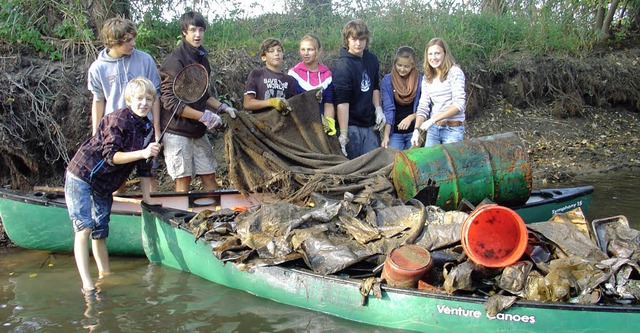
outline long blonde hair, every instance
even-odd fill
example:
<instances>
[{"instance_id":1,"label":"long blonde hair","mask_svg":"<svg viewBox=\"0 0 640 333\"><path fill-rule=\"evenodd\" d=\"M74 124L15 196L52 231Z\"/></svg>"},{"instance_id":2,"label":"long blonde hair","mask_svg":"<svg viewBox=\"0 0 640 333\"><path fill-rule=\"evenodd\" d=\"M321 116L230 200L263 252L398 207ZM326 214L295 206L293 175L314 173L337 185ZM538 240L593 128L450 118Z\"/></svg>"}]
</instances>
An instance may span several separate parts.
<instances>
[{"instance_id":1,"label":"long blonde hair","mask_svg":"<svg viewBox=\"0 0 640 333\"><path fill-rule=\"evenodd\" d=\"M434 68L430 66L428 58L428 51L429 47L436 45L440 46L444 51L444 58L441 65L439 66L440 78L441 82L446 79L449 71L456 63L454 58L447 43L442 38L436 37L430 40L425 48L424 55L424 61L423 65L425 73L425 77L430 84L438 75L438 71Z\"/></svg>"}]
</instances>

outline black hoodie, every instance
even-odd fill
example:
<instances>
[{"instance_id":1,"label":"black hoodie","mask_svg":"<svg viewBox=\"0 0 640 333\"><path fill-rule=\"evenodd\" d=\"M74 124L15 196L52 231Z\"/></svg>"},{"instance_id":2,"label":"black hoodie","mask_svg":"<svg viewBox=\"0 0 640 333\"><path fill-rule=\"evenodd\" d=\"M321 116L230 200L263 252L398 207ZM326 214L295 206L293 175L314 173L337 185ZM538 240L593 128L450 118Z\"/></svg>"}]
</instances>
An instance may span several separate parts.
<instances>
[{"instance_id":1,"label":"black hoodie","mask_svg":"<svg viewBox=\"0 0 640 333\"><path fill-rule=\"evenodd\" d=\"M210 66L207 56L207 51L202 47L197 48L191 45L183 39L182 41L165 60L159 71L161 79L161 102L162 107L161 114L161 128L165 128L172 114L176 112L166 132L191 138L200 138L206 133L207 127L197 120L186 118L180 116L184 109L185 105L173 94L173 80L178 73L186 66L194 63L198 63L204 66L209 76L210 72ZM208 90L198 101L188 104L193 109L204 112L207 106L207 100L210 96ZM205 85L208 83L204 82L201 84Z\"/></svg>"},{"instance_id":2,"label":"black hoodie","mask_svg":"<svg viewBox=\"0 0 640 333\"><path fill-rule=\"evenodd\" d=\"M365 48L362 58L352 54L343 46L339 52L339 57L332 72L332 80L334 87L334 101L336 106L343 103L349 103L349 126L370 127L375 124L375 108L373 104L373 90L379 90L379 62L376 56Z\"/></svg>"}]
</instances>

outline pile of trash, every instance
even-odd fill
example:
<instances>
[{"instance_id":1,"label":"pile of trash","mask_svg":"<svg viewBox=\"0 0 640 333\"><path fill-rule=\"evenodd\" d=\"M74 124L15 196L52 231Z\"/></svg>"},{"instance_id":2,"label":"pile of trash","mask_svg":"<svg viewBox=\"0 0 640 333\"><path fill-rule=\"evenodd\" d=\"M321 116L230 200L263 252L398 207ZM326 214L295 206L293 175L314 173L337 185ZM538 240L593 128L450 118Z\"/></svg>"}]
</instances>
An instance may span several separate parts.
<instances>
[{"instance_id":1,"label":"pile of trash","mask_svg":"<svg viewBox=\"0 0 640 333\"><path fill-rule=\"evenodd\" d=\"M377 199L371 200L372 204L361 204L352 196L342 200L332 200L320 195L313 195L308 205L303 207L285 202L266 204L250 208L231 219L235 212L229 209L214 211L205 210L199 213L188 223L197 239L202 238L211 244L216 257L225 262L231 261L243 268L287 263L302 260L307 267L317 273L325 275L342 272L355 265L368 263L372 266L378 266L392 249L405 244L412 244L420 234L425 224L426 210L423 204L416 200L412 200L410 205L401 204L398 200L387 196L374 195Z\"/></svg>"},{"instance_id":2,"label":"pile of trash","mask_svg":"<svg viewBox=\"0 0 640 333\"><path fill-rule=\"evenodd\" d=\"M366 204L347 193L343 200L332 200L315 193L305 207L284 202L259 205L241 213L227 209L200 212L188 223L194 235L210 243L217 258L226 262L231 262L241 269L269 265L286 265L307 268L321 275L333 274L366 280L365 284L384 283L380 276L385 261L392 250L405 245L414 244L429 251L431 263L429 271L418 281L417 288L432 292L488 297L485 307L489 313L497 312L509 306L518 299L586 304L605 303L640 304L640 231L630 228L625 216L594 220L590 227L580 209L557 215L548 221L527 225L529 241L525 254L515 263L506 267L491 268L476 264L468 258L460 242L462 225L469 214L462 211L445 211L436 206L426 206L414 199L407 205L386 196L372 196Z\"/></svg>"}]
</instances>

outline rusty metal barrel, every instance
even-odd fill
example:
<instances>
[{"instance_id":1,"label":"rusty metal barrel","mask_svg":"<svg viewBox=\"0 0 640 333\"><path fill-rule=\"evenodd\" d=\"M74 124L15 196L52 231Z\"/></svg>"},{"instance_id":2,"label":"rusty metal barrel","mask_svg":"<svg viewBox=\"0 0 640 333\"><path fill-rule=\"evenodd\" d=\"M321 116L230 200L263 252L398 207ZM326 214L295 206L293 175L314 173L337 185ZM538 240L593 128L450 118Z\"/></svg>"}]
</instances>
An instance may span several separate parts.
<instances>
[{"instance_id":1,"label":"rusty metal barrel","mask_svg":"<svg viewBox=\"0 0 640 333\"><path fill-rule=\"evenodd\" d=\"M521 138L514 133L502 133L502 134L470 139L459 142L400 151L396 155L392 173L393 181L398 197L406 202L433 181L440 187L435 205L447 210L455 210L463 198L476 205L486 198L498 204L506 206L520 205L526 202L530 195L532 186L532 175L527 153Z\"/></svg>"}]
</instances>

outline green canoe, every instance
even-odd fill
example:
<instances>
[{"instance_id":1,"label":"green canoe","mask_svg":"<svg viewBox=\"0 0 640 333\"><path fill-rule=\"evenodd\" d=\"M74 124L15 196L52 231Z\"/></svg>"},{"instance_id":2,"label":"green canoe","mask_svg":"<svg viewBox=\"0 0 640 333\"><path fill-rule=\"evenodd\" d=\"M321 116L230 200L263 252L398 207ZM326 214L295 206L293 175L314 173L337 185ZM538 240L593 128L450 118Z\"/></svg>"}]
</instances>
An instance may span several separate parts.
<instances>
[{"instance_id":1,"label":"green canoe","mask_svg":"<svg viewBox=\"0 0 640 333\"><path fill-rule=\"evenodd\" d=\"M637 332L637 324L640 320L640 307L629 305L580 305L565 303L548 303L525 301L518 301L508 309L489 318L483 306L484 298L463 296L454 296L411 289L394 288L383 285L381 299L369 294L362 306L362 297L359 290L362 280L332 275L324 276L305 269L278 266L256 267L241 271L232 264L224 264L213 255L211 246L203 240L194 241L194 237L189 230L183 229L194 213L143 204L143 242L146 254L150 261L195 274L210 281L281 303L317 311L363 323L391 328L425 332L458 332L463 330L473 332Z\"/></svg>"},{"instance_id":2,"label":"green canoe","mask_svg":"<svg viewBox=\"0 0 640 333\"><path fill-rule=\"evenodd\" d=\"M72 252L74 234L62 192L32 191L20 191L4 189L0 189L0 216L6 232L12 242L21 247L30 249L57 252ZM110 224L110 234L106 241L110 255L131 256L145 256L141 238L140 197L133 195L114 198ZM256 203L248 200L236 191L217 191L213 192L199 191L185 193L169 192L161 192L152 194L153 202L160 202L166 207L177 208L188 211L199 211L205 209L214 209L218 206L225 208L236 206L248 206Z\"/></svg>"},{"instance_id":3,"label":"green canoe","mask_svg":"<svg viewBox=\"0 0 640 333\"><path fill-rule=\"evenodd\" d=\"M594 188L593 186L582 186L580 187L544 189L532 191L530 196L525 204L509 207L517 212L526 223L530 223L547 221L555 214L564 213L577 208L581 208L584 214L587 215L589 209Z\"/></svg>"}]
</instances>

